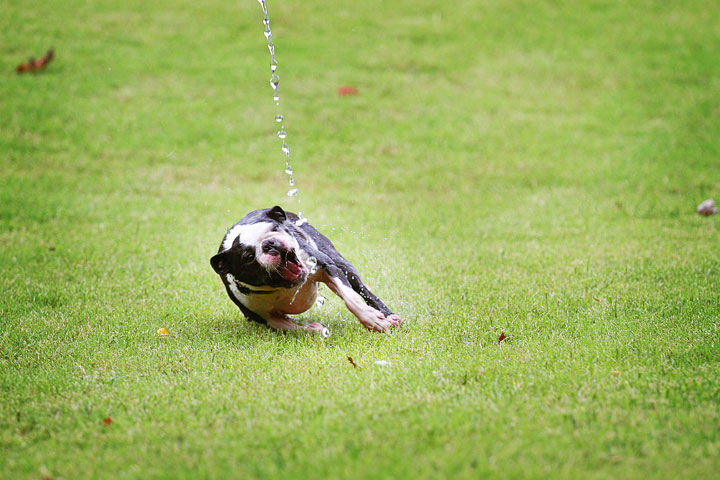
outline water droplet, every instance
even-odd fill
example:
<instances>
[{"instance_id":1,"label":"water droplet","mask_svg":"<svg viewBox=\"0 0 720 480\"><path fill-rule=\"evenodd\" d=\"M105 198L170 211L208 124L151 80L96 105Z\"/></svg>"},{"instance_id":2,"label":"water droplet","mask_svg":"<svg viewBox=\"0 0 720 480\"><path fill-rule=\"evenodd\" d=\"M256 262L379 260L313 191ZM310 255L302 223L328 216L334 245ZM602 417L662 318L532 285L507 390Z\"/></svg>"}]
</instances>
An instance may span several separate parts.
<instances>
[{"instance_id":1,"label":"water droplet","mask_svg":"<svg viewBox=\"0 0 720 480\"><path fill-rule=\"evenodd\" d=\"M316 300L316 304L319 308L323 307L324 304L326 300L324 296L320 295L319 295Z\"/></svg>"},{"instance_id":2,"label":"water droplet","mask_svg":"<svg viewBox=\"0 0 720 480\"><path fill-rule=\"evenodd\" d=\"M321 334L324 338L328 338L331 334L330 330L328 328L324 327L321 332Z\"/></svg>"},{"instance_id":3,"label":"water droplet","mask_svg":"<svg viewBox=\"0 0 720 480\"><path fill-rule=\"evenodd\" d=\"M267 40L270 40L272 37L272 33L269 27L270 26L266 26L266 28L264 32L264 34Z\"/></svg>"},{"instance_id":4,"label":"water droplet","mask_svg":"<svg viewBox=\"0 0 720 480\"><path fill-rule=\"evenodd\" d=\"M276 122L280 123L281 122L282 122L284 118L283 115L279 114L275 117Z\"/></svg>"},{"instance_id":5,"label":"water droplet","mask_svg":"<svg viewBox=\"0 0 720 480\"><path fill-rule=\"evenodd\" d=\"M311 274L313 274L317 272L317 259L313 256L309 256L305 262L305 263L309 270Z\"/></svg>"},{"instance_id":6,"label":"water droplet","mask_svg":"<svg viewBox=\"0 0 720 480\"><path fill-rule=\"evenodd\" d=\"M295 222L296 226L301 226L308 222L306 218L300 218Z\"/></svg>"},{"instance_id":7,"label":"water droplet","mask_svg":"<svg viewBox=\"0 0 720 480\"><path fill-rule=\"evenodd\" d=\"M279 86L279 82L280 80L278 75L273 73L270 79L270 84L272 88L273 88L276 92Z\"/></svg>"},{"instance_id":8,"label":"water droplet","mask_svg":"<svg viewBox=\"0 0 720 480\"><path fill-rule=\"evenodd\" d=\"M298 195L299 191L299 189L297 188L293 188L287 192L287 196L293 197L294 196Z\"/></svg>"},{"instance_id":9,"label":"water droplet","mask_svg":"<svg viewBox=\"0 0 720 480\"><path fill-rule=\"evenodd\" d=\"M279 94L276 90L272 98L273 98L273 101L275 101L277 105L278 103L280 98Z\"/></svg>"},{"instance_id":10,"label":"water droplet","mask_svg":"<svg viewBox=\"0 0 720 480\"><path fill-rule=\"evenodd\" d=\"M272 57L274 58L275 52L275 48L273 42L272 44L272 40L269 40L268 44L268 48Z\"/></svg>"},{"instance_id":11,"label":"water droplet","mask_svg":"<svg viewBox=\"0 0 720 480\"><path fill-rule=\"evenodd\" d=\"M291 166L290 168L289 164L287 167L286 165L285 173L289 175L293 175L293 171Z\"/></svg>"},{"instance_id":12,"label":"water droplet","mask_svg":"<svg viewBox=\"0 0 720 480\"><path fill-rule=\"evenodd\" d=\"M287 136L287 132L283 130L281 130L277 132L277 136L281 139L285 139Z\"/></svg>"},{"instance_id":13,"label":"water droplet","mask_svg":"<svg viewBox=\"0 0 720 480\"><path fill-rule=\"evenodd\" d=\"M275 73L274 72L276 71L278 64L275 58L273 57L271 60L271 65L270 63L271 68L271 72Z\"/></svg>"},{"instance_id":14,"label":"water droplet","mask_svg":"<svg viewBox=\"0 0 720 480\"><path fill-rule=\"evenodd\" d=\"M281 148L281 149L286 156L289 156L290 150L289 151L289 146L285 143L284 142Z\"/></svg>"},{"instance_id":15,"label":"water droplet","mask_svg":"<svg viewBox=\"0 0 720 480\"><path fill-rule=\"evenodd\" d=\"M289 184L290 186L294 186L295 182L294 181L294 177L291 175L289 179Z\"/></svg>"},{"instance_id":16,"label":"water droplet","mask_svg":"<svg viewBox=\"0 0 720 480\"><path fill-rule=\"evenodd\" d=\"M263 23L265 27L269 28L270 21L269 17L265 16L263 19Z\"/></svg>"}]
</instances>

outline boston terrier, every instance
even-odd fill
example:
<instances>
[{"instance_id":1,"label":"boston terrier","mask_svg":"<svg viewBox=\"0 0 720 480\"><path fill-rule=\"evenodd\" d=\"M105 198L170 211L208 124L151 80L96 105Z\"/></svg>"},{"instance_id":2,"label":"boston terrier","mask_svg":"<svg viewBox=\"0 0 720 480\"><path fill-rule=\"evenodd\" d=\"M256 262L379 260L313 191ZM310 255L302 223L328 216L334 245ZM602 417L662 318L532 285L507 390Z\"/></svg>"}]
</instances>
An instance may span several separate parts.
<instances>
[{"instance_id":1,"label":"boston terrier","mask_svg":"<svg viewBox=\"0 0 720 480\"><path fill-rule=\"evenodd\" d=\"M217 254L210 259L211 266L221 278L231 299L239 308L246 318L279 330L292 330L301 328L326 334L327 330L317 322L301 327L294 323L288 315L306 312L315 302L318 290L318 282L323 282L342 299L364 327L371 331L385 332L401 323L401 319L364 285L355 267L341 256L330 241L304 220L278 206L250 212L227 231Z\"/></svg>"}]
</instances>

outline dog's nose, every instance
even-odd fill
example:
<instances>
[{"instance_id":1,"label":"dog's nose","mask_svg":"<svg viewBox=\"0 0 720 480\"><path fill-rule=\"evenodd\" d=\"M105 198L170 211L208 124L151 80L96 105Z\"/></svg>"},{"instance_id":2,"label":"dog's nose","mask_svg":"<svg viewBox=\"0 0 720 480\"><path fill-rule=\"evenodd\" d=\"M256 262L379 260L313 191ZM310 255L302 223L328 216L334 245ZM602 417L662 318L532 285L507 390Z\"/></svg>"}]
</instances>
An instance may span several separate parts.
<instances>
[{"instance_id":1,"label":"dog's nose","mask_svg":"<svg viewBox=\"0 0 720 480\"><path fill-rule=\"evenodd\" d=\"M286 250L283 244L279 241L275 239L269 239L264 241L262 245L262 249L264 253L270 253L279 254Z\"/></svg>"}]
</instances>

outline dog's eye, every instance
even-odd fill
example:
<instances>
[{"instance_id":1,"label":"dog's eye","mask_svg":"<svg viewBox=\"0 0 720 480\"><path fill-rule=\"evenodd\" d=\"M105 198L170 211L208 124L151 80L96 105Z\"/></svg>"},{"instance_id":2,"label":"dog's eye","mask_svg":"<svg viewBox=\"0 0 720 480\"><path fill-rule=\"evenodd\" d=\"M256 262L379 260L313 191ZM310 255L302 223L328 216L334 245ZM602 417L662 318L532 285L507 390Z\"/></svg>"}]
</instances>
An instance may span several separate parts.
<instances>
[{"instance_id":1,"label":"dog's eye","mask_svg":"<svg viewBox=\"0 0 720 480\"><path fill-rule=\"evenodd\" d=\"M247 262L250 262L254 260L255 256L255 252L251 250L249 250L245 253L244 257Z\"/></svg>"},{"instance_id":2,"label":"dog's eye","mask_svg":"<svg viewBox=\"0 0 720 480\"><path fill-rule=\"evenodd\" d=\"M272 230L273 232L277 232L279 229L279 225L274 225L272 228Z\"/></svg>"}]
</instances>

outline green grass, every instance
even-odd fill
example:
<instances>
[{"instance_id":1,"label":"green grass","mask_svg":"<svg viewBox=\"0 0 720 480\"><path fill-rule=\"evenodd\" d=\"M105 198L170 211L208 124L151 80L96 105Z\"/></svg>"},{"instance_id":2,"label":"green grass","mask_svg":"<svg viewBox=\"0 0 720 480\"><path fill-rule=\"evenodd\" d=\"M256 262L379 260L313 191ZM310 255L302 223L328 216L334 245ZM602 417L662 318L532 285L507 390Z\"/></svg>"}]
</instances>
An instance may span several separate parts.
<instances>
[{"instance_id":1,"label":"green grass","mask_svg":"<svg viewBox=\"0 0 720 480\"><path fill-rule=\"evenodd\" d=\"M705 198L720 198L720 22L720 4L712 1L492 1L269 1L286 123L304 213L355 263L374 289L407 323L388 336L366 333L335 297L298 318L327 324L334 334L327 340L301 333L277 334L243 320L208 264L226 229L249 210L279 203L292 211L277 137L260 9L256 1L8 1L0 9L0 478L720 478L720 266L718 217L700 218L693 210ZM16 76L15 65L53 46L58 57L43 74ZM340 85L355 85L358 96L338 97Z\"/></svg>"}]
</instances>

